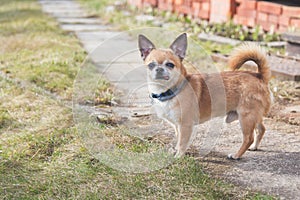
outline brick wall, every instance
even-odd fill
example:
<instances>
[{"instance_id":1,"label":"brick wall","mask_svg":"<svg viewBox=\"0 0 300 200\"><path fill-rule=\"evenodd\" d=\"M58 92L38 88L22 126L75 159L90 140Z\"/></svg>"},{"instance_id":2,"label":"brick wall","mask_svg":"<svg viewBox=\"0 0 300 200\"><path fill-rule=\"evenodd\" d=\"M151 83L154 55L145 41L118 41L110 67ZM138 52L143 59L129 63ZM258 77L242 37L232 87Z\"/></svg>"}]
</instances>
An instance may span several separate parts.
<instances>
[{"instance_id":1,"label":"brick wall","mask_svg":"<svg viewBox=\"0 0 300 200\"><path fill-rule=\"evenodd\" d=\"M252 27L256 24L261 25L263 29L268 31L272 29L276 31L282 32L286 31L289 27L293 27L300 28L300 7L295 7L283 5L281 4L264 1L246 0L240 0L237 6L237 11L234 17L234 21L237 23L246 25Z\"/></svg>"},{"instance_id":2,"label":"brick wall","mask_svg":"<svg viewBox=\"0 0 300 200\"><path fill-rule=\"evenodd\" d=\"M226 21L233 19L235 23L245 25L249 27L253 27L260 24L264 30L268 31L273 30L279 32L284 32L290 27L300 28L300 7L290 6L265 1L247 0L127 0L128 4L134 5L140 8L147 6L156 7L161 10L169 11L181 14L190 15L196 18L207 20L210 22L217 23Z\"/></svg>"}]
</instances>

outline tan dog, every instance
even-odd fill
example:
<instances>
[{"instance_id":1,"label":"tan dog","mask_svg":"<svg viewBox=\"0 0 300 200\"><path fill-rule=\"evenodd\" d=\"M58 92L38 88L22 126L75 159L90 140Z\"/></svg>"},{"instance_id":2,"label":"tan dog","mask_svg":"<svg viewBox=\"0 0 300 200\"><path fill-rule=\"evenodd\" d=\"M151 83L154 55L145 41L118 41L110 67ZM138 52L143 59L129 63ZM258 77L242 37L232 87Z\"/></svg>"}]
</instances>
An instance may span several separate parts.
<instances>
[{"instance_id":1,"label":"tan dog","mask_svg":"<svg viewBox=\"0 0 300 200\"><path fill-rule=\"evenodd\" d=\"M268 83L270 76L270 72L264 52L257 45L245 44L236 50L229 60L229 65L233 71L209 74L188 74L182 62L185 56L187 45L187 37L184 32L171 44L170 49L156 49L152 42L142 35L139 35L139 48L144 62L148 67L148 81L150 93L153 99L158 116L169 122L175 129L177 139L176 152L176 157L182 156L188 147L193 130L193 126L211 119L212 117L223 116L227 115L226 122L229 123L238 119L242 128L243 136L243 142L238 152L234 155L229 154L227 158L234 159L240 159L247 149L256 150L264 134L265 130L263 123L263 117L268 113L271 102L270 92L268 87ZM247 71L236 71L248 60L254 61L258 67L258 73ZM254 137L254 129L256 129L256 133Z\"/></svg>"}]
</instances>

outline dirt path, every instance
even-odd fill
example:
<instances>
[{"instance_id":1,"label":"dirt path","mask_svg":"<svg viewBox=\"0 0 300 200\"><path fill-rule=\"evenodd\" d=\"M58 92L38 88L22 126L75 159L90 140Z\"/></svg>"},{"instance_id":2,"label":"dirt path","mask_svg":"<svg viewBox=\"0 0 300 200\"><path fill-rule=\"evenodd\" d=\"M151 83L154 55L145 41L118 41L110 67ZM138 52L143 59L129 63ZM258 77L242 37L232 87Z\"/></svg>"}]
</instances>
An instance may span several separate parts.
<instances>
[{"instance_id":1,"label":"dirt path","mask_svg":"<svg viewBox=\"0 0 300 200\"><path fill-rule=\"evenodd\" d=\"M253 152L249 151L245 153L243 158L239 161L230 161L225 158L228 153L236 152L242 140L242 135L238 123L234 123L227 126L222 132L219 138L218 143L211 154L202 159L205 164L208 171L215 175L228 180L241 186L268 193L279 197L282 199L297 199L300 194L300 126L290 125L283 122L279 122L271 119L266 119L265 124L267 128L266 134L258 151Z\"/></svg>"}]
</instances>

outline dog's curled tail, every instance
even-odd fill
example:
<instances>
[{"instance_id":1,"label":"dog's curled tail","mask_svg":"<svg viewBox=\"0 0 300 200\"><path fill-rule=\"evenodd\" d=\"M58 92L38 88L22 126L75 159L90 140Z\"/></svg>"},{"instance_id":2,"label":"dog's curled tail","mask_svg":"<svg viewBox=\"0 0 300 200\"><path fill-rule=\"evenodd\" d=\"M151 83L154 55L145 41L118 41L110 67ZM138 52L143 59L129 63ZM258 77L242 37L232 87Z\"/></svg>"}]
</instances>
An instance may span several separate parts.
<instances>
[{"instance_id":1,"label":"dog's curled tail","mask_svg":"<svg viewBox=\"0 0 300 200\"><path fill-rule=\"evenodd\" d=\"M271 75L266 56L266 52L259 45L252 43L244 43L239 47L234 50L232 55L229 58L228 64L231 69L233 70L237 70L247 61L253 61L257 64L258 68L258 72L261 74L261 78L264 82L268 83L269 79L270 79Z\"/></svg>"}]
</instances>

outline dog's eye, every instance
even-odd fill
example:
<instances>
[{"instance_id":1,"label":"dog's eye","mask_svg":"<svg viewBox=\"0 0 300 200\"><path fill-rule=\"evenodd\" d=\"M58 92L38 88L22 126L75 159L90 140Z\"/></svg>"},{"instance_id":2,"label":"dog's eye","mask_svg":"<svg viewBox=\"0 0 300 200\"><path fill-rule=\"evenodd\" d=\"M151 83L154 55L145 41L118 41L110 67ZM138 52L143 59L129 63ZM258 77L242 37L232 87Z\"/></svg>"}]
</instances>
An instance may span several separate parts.
<instances>
[{"instance_id":1,"label":"dog's eye","mask_svg":"<svg viewBox=\"0 0 300 200\"><path fill-rule=\"evenodd\" d=\"M156 63L152 62L148 64L149 69L152 70L156 65Z\"/></svg>"},{"instance_id":2,"label":"dog's eye","mask_svg":"<svg viewBox=\"0 0 300 200\"><path fill-rule=\"evenodd\" d=\"M166 66L170 68L174 68L175 65L172 63L169 62L165 64Z\"/></svg>"}]
</instances>

